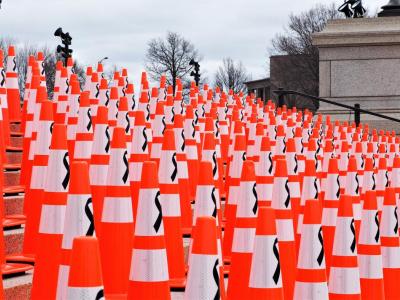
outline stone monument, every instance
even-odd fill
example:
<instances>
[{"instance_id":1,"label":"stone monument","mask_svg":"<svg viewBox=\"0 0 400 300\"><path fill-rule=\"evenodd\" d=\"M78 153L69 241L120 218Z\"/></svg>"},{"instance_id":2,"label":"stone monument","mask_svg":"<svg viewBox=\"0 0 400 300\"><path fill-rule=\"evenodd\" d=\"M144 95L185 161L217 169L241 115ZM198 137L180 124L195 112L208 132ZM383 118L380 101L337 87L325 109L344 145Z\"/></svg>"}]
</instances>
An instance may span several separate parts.
<instances>
[{"instance_id":1,"label":"stone monument","mask_svg":"<svg viewBox=\"0 0 400 300\"><path fill-rule=\"evenodd\" d=\"M320 97L349 105L360 104L361 108L370 110L400 119L400 16L388 17L348 19L330 20L323 31L313 35L313 44L319 48L319 89ZM377 128L400 130L400 123L382 120L368 115L362 115L361 121L370 123L370 125ZM332 114L333 118L343 120L353 120L348 111L335 106L321 103L320 112ZM396 0L383 7L382 15L392 15L397 8ZM389 9L390 13L383 13Z\"/></svg>"}]
</instances>

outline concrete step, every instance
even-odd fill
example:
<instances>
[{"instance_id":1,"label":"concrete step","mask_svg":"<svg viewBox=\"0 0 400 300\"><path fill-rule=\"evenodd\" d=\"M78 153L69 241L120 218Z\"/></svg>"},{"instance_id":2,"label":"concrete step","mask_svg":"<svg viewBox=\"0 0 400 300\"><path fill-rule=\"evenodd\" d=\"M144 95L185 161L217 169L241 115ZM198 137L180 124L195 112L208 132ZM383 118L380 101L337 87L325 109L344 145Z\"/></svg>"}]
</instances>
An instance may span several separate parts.
<instances>
[{"instance_id":1,"label":"concrete step","mask_svg":"<svg viewBox=\"0 0 400 300\"><path fill-rule=\"evenodd\" d=\"M21 132L21 124L19 123L10 123L10 132Z\"/></svg>"},{"instance_id":2,"label":"concrete step","mask_svg":"<svg viewBox=\"0 0 400 300\"><path fill-rule=\"evenodd\" d=\"M22 152L18 151L6 151L6 155L7 163L10 164L16 164L21 163L22 159Z\"/></svg>"},{"instance_id":3,"label":"concrete step","mask_svg":"<svg viewBox=\"0 0 400 300\"><path fill-rule=\"evenodd\" d=\"M15 186L20 184L20 171L7 171L5 172L4 173L4 187L6 187Z\"/></svg>"},{"instance_id":4,"label":"concrete step","mask_svg":"<svg viewBox=\"0 0 400 300\"><path fill-rule=\"evenodd\" d=\"M5 253L6 255L18 253L21 253L23 248L24 231L24 227L23 227L15 229L7 230L4 231Z\"/></svg>"},{"instance_id":5,"label":"concrete step","mask_svg":"<svg viewBox=\"0 0 400 300\"><path fill-rule=\"evenodd\" d=\"M3 279L3 285L5 297L6 300L17 300L30 299L30 297L33 275L33 271L30 271L25 274L10 278Z\"/></svg>"},{"instance_id":6,"label":"concrete step","mask_svg":"<svg viewBox=\"0 0 400 300\"><path fill-rule=\"evenodd\" d=\"M23 145L23 137L17 133L11 133L11 138L10 136L11 144L14 147L22 147Z\"/></svg>"},{"instance_id":7,"label":"concrete step","mask_svg":"<svg viewBox=\"0 0 400 300\"><path fill-rule=\"evenodd\" d=\"M4 201L5 215L9 215L22 214L23 212L24 199L24 195L18 195L16 196L12 196L4 197Z\"/></svg>"}]
</instances>

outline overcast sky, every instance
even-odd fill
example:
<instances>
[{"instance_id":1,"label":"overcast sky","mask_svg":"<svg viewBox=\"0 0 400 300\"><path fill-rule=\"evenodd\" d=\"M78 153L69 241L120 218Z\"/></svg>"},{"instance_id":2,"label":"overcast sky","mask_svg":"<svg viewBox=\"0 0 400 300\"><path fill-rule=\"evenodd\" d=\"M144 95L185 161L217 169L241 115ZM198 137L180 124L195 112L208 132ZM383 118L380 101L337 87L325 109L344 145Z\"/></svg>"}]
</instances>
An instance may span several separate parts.
<instances>
[{"instance_id":1,"label":"overcast sky","mask_svg":"<svg viewBox=\"0 0 400 300\"><path fill-rule=\"evenodd\" d=\"M229 56L236 60L241 60L254 80L266 76L268 51L271 38L282 30L287 23L289 14L304 11L319 3L330 4L333 0L178 0L3 0L0 16L0 36L9 36L25 42L56 47L59 40L53 36L54 30L60 26L73 37L74 56L83 64L94 64L105 55L109 57L106 66L116 65L127 67L131 78L136 85L142 69L148 39L164 36L168 30L180 33L195 45L203 57L201 68L206 74L210 81L222 59ZM374 12L389 0L363 0L364 6ZM344 0L334 0L338 7Z\"/></svg>"}]
</instances>

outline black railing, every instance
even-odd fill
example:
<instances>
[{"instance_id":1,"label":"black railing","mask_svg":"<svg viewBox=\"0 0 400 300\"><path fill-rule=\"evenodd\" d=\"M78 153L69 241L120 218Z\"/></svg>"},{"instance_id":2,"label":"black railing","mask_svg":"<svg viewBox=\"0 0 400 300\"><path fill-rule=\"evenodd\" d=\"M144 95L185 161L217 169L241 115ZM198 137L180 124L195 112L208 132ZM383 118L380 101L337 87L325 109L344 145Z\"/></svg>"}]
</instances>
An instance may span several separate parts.
<instances>
[{"instance_id":1,"label":"black railing","mask_svg":"<svg viewBox=\"0 0 400 300\"><path fill-rule=\"evenodd\" d=\"M357 127L360 123L361 113L366 114L372 115L376 117L400 123L400 119L398 119L388 116L370 111L360 108L360 104L357 103L352 106L340 103L326 99L306 94L301 92L289 90L285 90L281 88L272 92L278 95L278 106L281 107L285 104L285 95L295 95L304 97L313 100L314 104L318 104L318 102L322 102L326 103L354 111L354 120ZM317 107L319 105L314 105Z\"/></svg>"}]
</instances>

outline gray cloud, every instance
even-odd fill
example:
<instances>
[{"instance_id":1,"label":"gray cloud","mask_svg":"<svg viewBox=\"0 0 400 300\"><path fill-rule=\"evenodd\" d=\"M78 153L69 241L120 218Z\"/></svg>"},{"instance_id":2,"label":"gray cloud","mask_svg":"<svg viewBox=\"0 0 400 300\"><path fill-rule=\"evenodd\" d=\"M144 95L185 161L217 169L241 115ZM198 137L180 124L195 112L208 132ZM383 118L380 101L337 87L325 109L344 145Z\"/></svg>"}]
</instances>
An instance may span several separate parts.
<instances>
[{"instance_id":1,"label":"gray cloud","mask_svg":"<svg viewBox=\"0 0 400 300\"><path fill-rule=\"evenodd\" d=\"M229 56L236 60L241 60L254 78L266 76L266 64L270 40L277 33L281 32L286 24L290 13L298 13L320 3L329 4L333 0L304 0L300 1L286 0L159 0L4 0L0 14L0 36L9 36L17 38L21 42L45 45L55 47L59 41L52 35L55 29L61 26L73 36L73 47L75 57L85 64L95 64L97 60L105 56L111 58L105 63L110 66L115 64L129 68L130 76L137 86L142 70L147 41L152 38L164 36L167 30L178 32L194 43L203 57L202 70L206 71L207 76L210 81L216 69L223 57ZM372 13L388 2L387 0L365 0L364 4ZM342 0L337 0L338 5L342 4Z\"/></svg>"}]
</instances>

